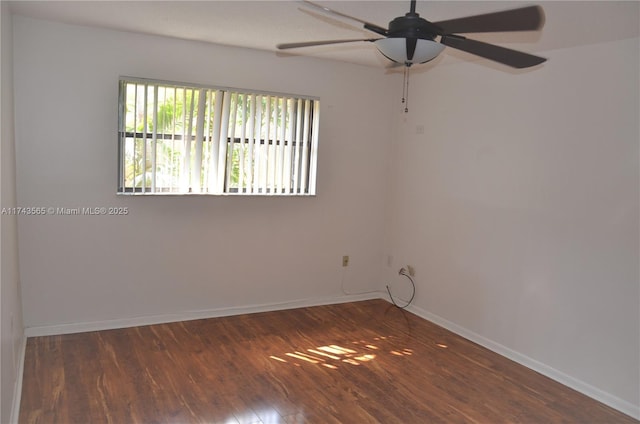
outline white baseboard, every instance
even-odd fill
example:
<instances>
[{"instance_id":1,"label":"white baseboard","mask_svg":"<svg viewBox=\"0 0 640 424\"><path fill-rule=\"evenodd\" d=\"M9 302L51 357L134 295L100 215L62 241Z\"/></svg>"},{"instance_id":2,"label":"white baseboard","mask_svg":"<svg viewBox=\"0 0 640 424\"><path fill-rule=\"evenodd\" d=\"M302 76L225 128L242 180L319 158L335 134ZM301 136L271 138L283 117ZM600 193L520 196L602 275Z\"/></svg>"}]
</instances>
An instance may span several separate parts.
<instances>
[{"instance_id":1,"label":"white baseboard","mask_svg":"<svg viewBox=\"0 0 640 424\"><path fill-rule=\"evenodd\" d=\"M302 299L285 302L263 304L194 311L188 311L179 313L134 317L91 322L56 324L57 325L27 327L25 331L26 337L32 337L79 333L83 332L108 330L141 326L220 317L298 308L343 303L381 298L379 293L367 293L335 297Z\"/></svg>"},{"instance_id":2,"label":"white baseboard","mask_svg":"<svg viewBox=\"0 0 640 424\"><path fill-rule=\"evenodd\" d=\"M461 336L511 360L550 378L558 382L605 404L615 409L636 419L640 419L640 407L601 390L595 387L520 353L443 318L414 305L410 305L407 310L419 316Z\"/></svg>"},{"instance_id":3,"label":"white baseboard","mask_svg":"<svg viewBox=\"0 0 640 424\"><path fill-rule=\"evenodd\" d=\"M19 419L20 406L21 402L22 387L24 371L25 358L27 337L25 335L22 339L18 355L19 357L17 366L18 366L16 379L14 387L13 399L11 412L10 419L10 424L17 424Z\"/></svg>"}]
</instances>

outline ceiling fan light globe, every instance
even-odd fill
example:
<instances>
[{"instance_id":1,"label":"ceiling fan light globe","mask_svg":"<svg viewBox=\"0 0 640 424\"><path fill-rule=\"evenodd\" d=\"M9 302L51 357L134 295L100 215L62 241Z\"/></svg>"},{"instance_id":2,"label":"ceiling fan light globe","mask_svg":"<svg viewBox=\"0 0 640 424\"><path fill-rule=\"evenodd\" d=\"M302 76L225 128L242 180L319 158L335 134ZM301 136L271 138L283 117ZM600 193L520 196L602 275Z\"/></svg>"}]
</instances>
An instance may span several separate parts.
<instances>
[{"instance_id":1,"label":"ceiling fan light globe","mask_svg":"<svg viewBox=\"0 0 640 424\"><path fill-rule=\"evenodd\" d=\"M418 39L413 56L409 60L409 55L407 47L407 38L385 38L377 40L374 43L380 52L389 59L395 62L408 65L427 62L433 59L439 55L445 47L443 44L430 40Z\"/></svg>"}]
</instances>

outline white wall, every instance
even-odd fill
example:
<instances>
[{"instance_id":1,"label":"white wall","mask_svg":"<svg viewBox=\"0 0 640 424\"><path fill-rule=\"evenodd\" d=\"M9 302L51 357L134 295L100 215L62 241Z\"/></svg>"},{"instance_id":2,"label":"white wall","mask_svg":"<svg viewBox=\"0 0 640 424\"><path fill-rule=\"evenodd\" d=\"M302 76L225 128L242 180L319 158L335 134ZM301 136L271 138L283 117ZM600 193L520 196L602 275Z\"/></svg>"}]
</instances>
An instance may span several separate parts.
<instances>
[{"instance_id":1,"label":"white wall","mask_svg":"<svg viewBox=\"0 0 640 424\"><path fill-rule=\"evenodd\" d=\"M17 403L19 393L18 378L24 343L24 332L22 322L22 308L20 296L20 283L18 262L17 227L17 217L3 214L0 222L1 236L0 313L0 422L7 423L11 420L12 409ZM1 208L10 208L16 206L14 125L12 35L12 20L7 3L3 1L0 5L1 25L1 84L0 89L2 102L0 108L1 142L0 146L1 168Z\"/></svg>"},{"instance_id":2,"label":"white wall","mask_svg":"<svg viewBox=\"0 0 640 424\"><path fill-rule=\"evenodd\" d=\"M287 302L303 299L334 299L341 296L342 254L352 256L345 288L357 292L378 287L382 268L385 195L387 190L389 125L386 89L371 90L372 86L384 87L384 70L294 57L280 58L270 53L40 21L16 16L14 20L18 190L20 205L64 207L128 206L129 216L62 216L20 217L20 250L26 327L80 323ZM117 167L117 86L121 75L319 96L321 100L321 117L317 197L302 198L226 197L116 197Z\"/></svg>"},{"instance_id":3,"label":"white wall","mask_svg":"<svg viewBox=\"0 0 640 424\"><path fill-rule=\"evenodd\" d=\"M411 78L411 112L406 116L398 116L394 164L395 178L390 248L396 267L413 263L418 287L415 307L521 358L527 358L569 382L636 416L640 414L639 219L639 39L631 39L547 52L548 62L531 71L511 72L477 62L436 66ZM417 134L418 126L424 126L424 135Z\"/></svg>"}]
</instances>

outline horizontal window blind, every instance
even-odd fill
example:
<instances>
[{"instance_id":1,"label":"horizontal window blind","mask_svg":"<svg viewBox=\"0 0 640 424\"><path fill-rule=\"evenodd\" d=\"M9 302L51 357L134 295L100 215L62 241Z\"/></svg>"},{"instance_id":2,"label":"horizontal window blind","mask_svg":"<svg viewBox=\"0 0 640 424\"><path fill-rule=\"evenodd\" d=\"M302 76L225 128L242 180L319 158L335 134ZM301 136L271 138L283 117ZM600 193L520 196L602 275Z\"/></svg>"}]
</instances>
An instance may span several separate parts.
<instances>
[{"instance_id":1,"label":"horizontal window blind","mask_svg":"<svg viewBox=\"0 0 640 424\"><path fill-rule=\"evenodd\" d=\"M319 115L319 99L281 94L252 93L233 89L193 86L142 80L121 79L119 95L119 193L136 194L163 194L315 195Z\"/></svg>"}]
</instances>

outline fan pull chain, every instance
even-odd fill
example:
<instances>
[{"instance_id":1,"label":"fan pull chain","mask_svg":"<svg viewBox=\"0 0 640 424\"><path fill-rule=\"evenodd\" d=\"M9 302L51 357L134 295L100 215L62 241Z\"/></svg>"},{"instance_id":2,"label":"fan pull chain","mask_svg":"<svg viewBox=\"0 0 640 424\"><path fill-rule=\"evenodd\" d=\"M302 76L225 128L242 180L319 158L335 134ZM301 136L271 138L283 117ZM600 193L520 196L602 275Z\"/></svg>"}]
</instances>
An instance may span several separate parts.
<instances>
[{"instance_id":1,"label":"fan pull chain","mask_svg":"<svg viewBox=\"0 0 640 424\"><path fill-rule=\"evenodd\" d=\"M408 113L409 88L409 86L410 66L405 66L404 70L403 85L403 93L402 102L405 106L404 111L406 113Z\"/></svg>"}]
</instances>

